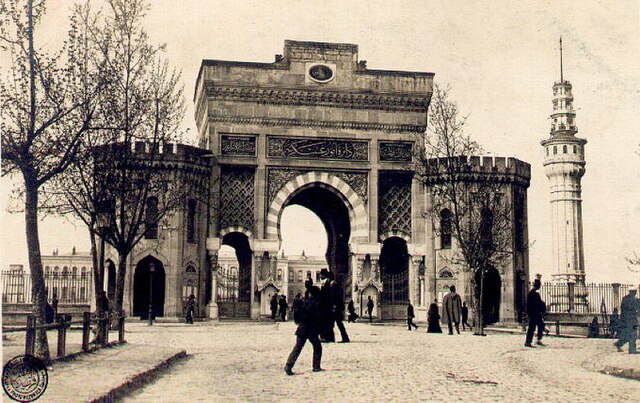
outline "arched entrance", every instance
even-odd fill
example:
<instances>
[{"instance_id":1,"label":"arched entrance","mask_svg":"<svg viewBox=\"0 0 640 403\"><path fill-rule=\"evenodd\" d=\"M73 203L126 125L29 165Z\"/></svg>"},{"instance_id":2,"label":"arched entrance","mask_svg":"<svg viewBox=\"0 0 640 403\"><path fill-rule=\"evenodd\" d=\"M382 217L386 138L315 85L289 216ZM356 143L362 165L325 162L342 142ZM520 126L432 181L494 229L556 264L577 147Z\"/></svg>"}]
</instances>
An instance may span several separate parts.
<instances>
[{"instance_id":1,"label":"arched entrance","mask_svg":"<svg viewBox=\"0 0 640 403\"><path fill-rule=\"evenodd\" d=\"M133 316L138 316L142 319L148 319L150 310L152 311L152 315L156 317L160 317L164 315L165 286L165 272L162 262L151 256L147 256L139 261L136 267L134 277Z\"/></svg>"},{"instance_id":2,"label":"arched entrance","mask_svg":"<svg viewBox=\"0 0 640 403\"><path fill-rule=\"evenodd\" d=\"M247 235L241 232L228 232L222 238L222 244L234 248L237 262L237 267L234 265L220 269L219 267L217 274L218 276L216 295L219 315L220 318L247 318L250 316L251 284L252 251L249 243L249 239Z\"/></svg>"},{"instance_id":3,"label":"arched entrance","mask_svg":"<svg viewBox=\"0 0 640 403\"><path fill-rule=\"evenodd\" d=\"M294 205L299 205L308 209L318 216L323 225L327 235L327 246L325 257L329 270L335 273L337 281L344 286L348 283L349 267L349 241L351 232L350 225L349 212L342 199L336 194L335 190L317 183L304 186L293 195L285 206Z\"/></svg>"},{"instance_id":4,"label":"arched entrance","mask_svg":"<svg viewBox=\"0 0 640 403\"><path fill-rule=\"evenodd\" d=\"M478 286L476 292L478 297L482 291L482 299L481 303L483 312L484 324L489 325L498 322L500 318L501 286L501 277L498 270L491 266L484 270L484 278L482 284L482 290ZM476 272L476 284L480 284L481 271Z\"/></svg>"},{"instance_id":5,"label":"arched entrance","mask_svg":"<svg viewBox=\"0 0 640 403\"><path fill-rule=\"evenodd\" d=\"M406 318L406 308L409 301L409 259L407 243L403 238L393 236L386 239L383 243L379 261L380 267L381 279L383 286L383 291L381 295L381 315L383 320L402 319Z\"/></svg>"}]
</instances>

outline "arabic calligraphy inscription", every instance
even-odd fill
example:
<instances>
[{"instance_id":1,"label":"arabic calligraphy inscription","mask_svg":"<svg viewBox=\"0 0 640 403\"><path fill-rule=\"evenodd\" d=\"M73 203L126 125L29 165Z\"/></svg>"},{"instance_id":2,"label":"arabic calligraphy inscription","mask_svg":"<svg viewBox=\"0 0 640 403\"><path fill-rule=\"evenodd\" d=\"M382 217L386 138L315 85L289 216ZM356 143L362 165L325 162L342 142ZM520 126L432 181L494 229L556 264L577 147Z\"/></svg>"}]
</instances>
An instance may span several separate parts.
<instances>
[{"instance_id":1,"label":"arabic calligraphy inscription","mask_svg":"<svg viewBox=\"0 0 640 403\"><path fill-rule=\"evenodd\" d=\"M328 139L298 138L280 137L270 136L268 138L267 153L268 157L281 157L303 159L328 159L341 160L364 161L368 161L368 141L362 141L342 139Z\"/></svg>"}]
</instances>

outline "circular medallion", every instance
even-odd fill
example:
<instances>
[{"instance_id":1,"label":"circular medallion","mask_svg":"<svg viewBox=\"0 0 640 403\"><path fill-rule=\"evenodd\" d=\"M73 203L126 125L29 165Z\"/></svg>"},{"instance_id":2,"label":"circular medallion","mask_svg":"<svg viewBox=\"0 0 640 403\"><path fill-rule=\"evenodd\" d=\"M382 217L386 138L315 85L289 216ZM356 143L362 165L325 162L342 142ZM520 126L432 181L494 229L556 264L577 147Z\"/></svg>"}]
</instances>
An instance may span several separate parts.
<instances>
[{"instance_id":1,"label":"circular medallion","mask_svg":"<svg viewBox=\"0 0 640 403\"><path fill-rule=\"evenodd\" d=\"M48 375L46 367L40 359L30 355L20 355L12 359L5 364L2 374L2 385L5 392L11 399L20 402L30 402L39 398L46 390L48 383Z\"/></svg>"},{"instance_id":2,"label":"circular medallion","mask_svg":"<svg viewBox=\"0 0 640 403\"><path fill-rule=\"evenodd\" d=\"M317 64L310 67L308 71L309 77L313 80L317 82L321 82L321 83L330 81L334 75L333 70L329 66L322 64Z\"/></svg>"}]
</instances>

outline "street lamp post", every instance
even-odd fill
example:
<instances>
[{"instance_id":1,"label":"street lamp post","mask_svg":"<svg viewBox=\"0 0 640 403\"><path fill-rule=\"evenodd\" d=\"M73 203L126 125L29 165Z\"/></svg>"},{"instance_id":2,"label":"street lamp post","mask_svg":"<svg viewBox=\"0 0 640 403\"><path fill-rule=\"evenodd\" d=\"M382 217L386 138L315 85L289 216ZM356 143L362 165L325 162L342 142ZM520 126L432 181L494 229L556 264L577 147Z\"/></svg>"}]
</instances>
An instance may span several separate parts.
<instances>
[{"instance_id":1,"label":"street lamp post","mask_svg":"<svg viewBox=\"0 0 640 403\"><path fill-rule=\"evenodd\" d=\"M108 233L110 225L110 211L108 203L101 203L98 207L96 214L96 224L98 231L98 235L100 238L100 251L98 272L94 274L96 278L94 281L96 288L95 292L98 297L96 300L96 312L98 319L98 325L97 340L101 342L108 327L107 321L103 320L103 316L109 312L103 312L104 298L106 298L103 292L104 290L104 284L105 270L104 266L105 258L105 239Z\"/></svg>"},{"instance_id":2,"label":"street lamp post","mask_svg":"<svg viewBox=\"0 0 640 403\"><path fill-rule=\"evenodd\" d=\"M153 325L153 275L155 271L155 264L153 263L149 263L149 302L148 321L148 325L151 326Z\"/></svg>"}]
</instances>

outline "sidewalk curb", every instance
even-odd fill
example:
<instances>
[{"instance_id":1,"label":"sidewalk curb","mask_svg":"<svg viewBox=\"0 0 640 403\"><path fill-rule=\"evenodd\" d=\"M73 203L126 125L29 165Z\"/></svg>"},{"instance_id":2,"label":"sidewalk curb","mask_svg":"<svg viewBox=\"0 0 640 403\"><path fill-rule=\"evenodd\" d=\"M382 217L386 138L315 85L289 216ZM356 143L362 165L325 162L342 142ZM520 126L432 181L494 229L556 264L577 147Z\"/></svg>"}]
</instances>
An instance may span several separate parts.
<instances>
[{"instance_id":1,"label":"sidewalk curb","mask_svg":"<svg viewBox=\"0 0 640 403\"><path fill-rule=\"evenodd\" d=\"M636 370L629 368L622 368L610 366L605 366L604 370L600 371L601 373L614 376L633 380L640 381L640 370Z\"/></svg>"},{"instance_id":2,"label":"sidewalk curb","mask_svg":"<svg viewBox=\"0 0 640 403\"><path fill-rule=\"evenodd\" d=\"M187 357L187 351L183 350L174 354L146 371L136 374L122 384L97 397L97 398L90 400L91 403L109 403L121 398L135 391L141 387L155 379L161 372L169 368L176 362Z\"/></svg>"}]
</instances>

